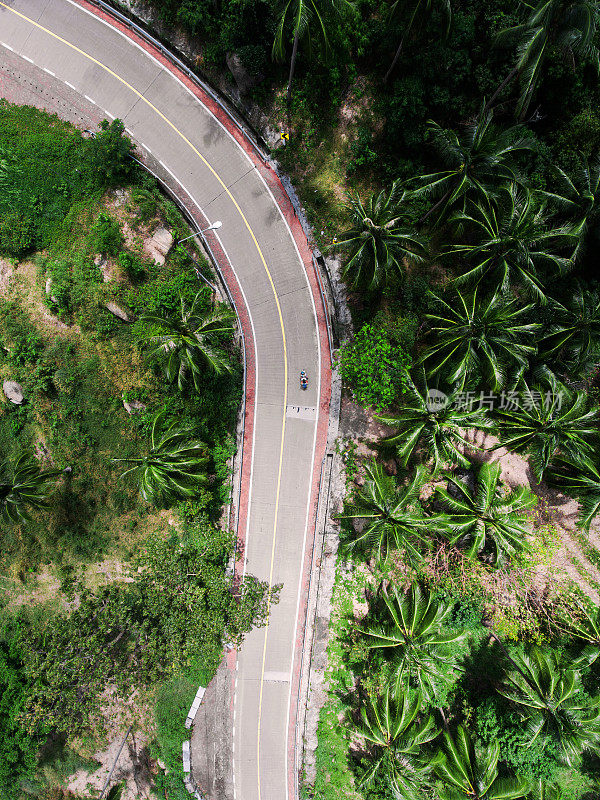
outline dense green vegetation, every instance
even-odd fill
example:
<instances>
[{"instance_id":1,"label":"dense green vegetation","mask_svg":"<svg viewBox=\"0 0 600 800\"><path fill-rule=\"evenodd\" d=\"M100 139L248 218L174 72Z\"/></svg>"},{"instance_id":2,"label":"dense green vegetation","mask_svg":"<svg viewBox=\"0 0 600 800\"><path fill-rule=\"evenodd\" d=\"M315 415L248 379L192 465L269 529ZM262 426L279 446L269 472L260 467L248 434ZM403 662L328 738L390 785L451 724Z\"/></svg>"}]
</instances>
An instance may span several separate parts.
<instances>
[{"instance_id":1,"label":"dense green vegetation","mask_svg":"<svg viewBox=\"0 0 600 800\"><path fill-rule=\"evenodd\" d=\"M156 778L168 797L182 796L181 730L196 687L209 681L221 660L224 642L239 645L246 631L265 620L267 587L248 575L234 591L229 570L236 538L218 525L223 505L229 499L229 471L241 378L230 313L195 276L210 269L195 246L174 248L164 259L151 256L146 245L155 229L165 227L181 238L189 232L176 210L129 158L132 147L120 122L104 123L95 138L85 138L72 127L35 109L0 103L1 188L0 378L18 384L25 400L19 404L3 396L0 411L0 796L60 799L63 779L84 764L106 733L105 705L109 696L135 710L137 695L156 705L156 741L150 745L169 770ZM148 708L140 707L135 724L148 730Z\"/></svg>"},{"instance_id":2,"label":"dense green vegetation","mask_svg":"<svg viewBox=\"0 0 600 800\"><path fill-rule=\"evenodd\" d=\"M374 459L361 466L348 459L349 480L363 472L341 512L342 568L338 581L329 673L331 694L320 719L316 783L305 792L321 800L345 797L416 799L596 798L600 781L600 696L597 621L591 575L576 589L552 577L552 559L562 536L582 542L592 564L598 563L595 540L586 538L600 507L598 404L598 282L596 264L600 162L598 55L600 4L593 0L490 0L324 3L178 3L155 0L165 19L180 22L199 36L204 69L220 68L226 52L235 50L257 83L253 96L291 136L278 158L295 179L322 246L340 257L358 333L339 358L345 385L356 401L395 428ZM558 496L554 486L580 499L579 532L562 528L552 505ZM526 458L519 485L504 481L498 451Z\"/></svg>"}]
</instances>

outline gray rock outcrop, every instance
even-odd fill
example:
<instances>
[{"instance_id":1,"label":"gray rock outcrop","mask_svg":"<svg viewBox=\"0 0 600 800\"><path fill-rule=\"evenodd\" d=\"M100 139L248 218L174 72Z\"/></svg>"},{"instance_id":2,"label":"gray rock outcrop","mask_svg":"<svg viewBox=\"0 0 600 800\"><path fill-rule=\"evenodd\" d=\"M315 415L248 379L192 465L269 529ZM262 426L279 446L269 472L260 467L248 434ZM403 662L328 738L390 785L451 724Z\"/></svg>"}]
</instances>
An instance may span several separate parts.
<instances>
[{"instance_id":1,"label":"gray rock outcrop","mask_svg":"<svg viewBox=\"0 0 600 800\"><path fill-rule=\"evenodd\" d=\"M3 383L3 391L7 399L12 403L16 405L21 405L24 401L23 387L15 381L5 380Z\"/></svg>"}]
</instances>

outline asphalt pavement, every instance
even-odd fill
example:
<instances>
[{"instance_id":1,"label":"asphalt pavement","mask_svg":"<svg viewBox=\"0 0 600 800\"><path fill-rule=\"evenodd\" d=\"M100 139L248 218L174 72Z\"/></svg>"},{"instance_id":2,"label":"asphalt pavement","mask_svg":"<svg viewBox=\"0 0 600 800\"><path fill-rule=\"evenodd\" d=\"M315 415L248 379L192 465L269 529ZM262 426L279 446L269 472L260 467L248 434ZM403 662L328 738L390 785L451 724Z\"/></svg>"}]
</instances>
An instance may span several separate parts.
<instances>
[{"instance_id":1,"label":"asphalt pavement","mask_svg":"<svg viewBox=\"0 0 600 800\"><path fill-rule=\"evenodd\" d=\"M238 656L235 682L232 741L233 795L239 800L284 800L290 797L291 742L290 724L294 711L293 672L297 662L303 574L309 531L320 393L322 356L315 301L296 242L278 202L253 161L222 123L173 71L130 38L72 0L8 0L0 5L0 56L5 47L92 102L105 116L122 118L132 138L186 189L208 221L223 221L217 237L238 279L248 312L255 351L254 421L252 450L244 455L251 460L246 529L239 532L245 539L244 570L282 588L279 603L273 607L269 627L251 632ZM309 377L309 389L301 391L298 374L304 369Z\"/></svg>"}]
</instances>

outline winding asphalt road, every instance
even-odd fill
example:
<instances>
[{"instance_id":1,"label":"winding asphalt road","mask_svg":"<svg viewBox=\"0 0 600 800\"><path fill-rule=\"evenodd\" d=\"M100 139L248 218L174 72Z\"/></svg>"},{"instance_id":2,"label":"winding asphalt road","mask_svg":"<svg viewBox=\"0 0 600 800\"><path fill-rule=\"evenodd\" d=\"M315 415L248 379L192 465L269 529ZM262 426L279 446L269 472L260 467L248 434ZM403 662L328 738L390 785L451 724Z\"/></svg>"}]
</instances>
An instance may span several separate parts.
<instances>
[{"instance_id":1,"label":"winding asphalt road","mask_svg":"<svg viewBox=\"0 0 600 800\"><path fill-rule=\"evenodd\" d=\"M245 540L243 569L273 584L283 584L279 603L272 608L269 627L250 633L236 663L232 752L233 796L239 800L292 800L294 792L293 733L307 560L315 502L316 463L320 464L323 428L327 422L327 391L322 392L321 375L328 381L329 356L323 343L323 315L306 251L277 191L275 182L265 178L265 168L227 128L226 121L155 52L98 15L81 0L0 0L0 56L21 59L74 91L104 114L123 119L131 137L185 189L206 221L222 220L217 246L237 278L236 294L246 310L249 370L249 412L246 425L251 437L244 456L240 537ZM308 392L299 390L299 371L305 368L311 380Z\"/></svg>"}]
</instances>

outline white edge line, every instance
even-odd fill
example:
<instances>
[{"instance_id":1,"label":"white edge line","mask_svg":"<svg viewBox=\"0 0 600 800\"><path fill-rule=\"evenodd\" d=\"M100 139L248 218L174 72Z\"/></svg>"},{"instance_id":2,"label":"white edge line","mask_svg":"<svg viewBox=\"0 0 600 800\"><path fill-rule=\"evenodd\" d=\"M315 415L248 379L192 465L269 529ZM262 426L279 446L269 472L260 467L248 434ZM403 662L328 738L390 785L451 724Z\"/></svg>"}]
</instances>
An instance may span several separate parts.
<instances>
[{"instance_id":1,"label":"white edge line","mask_svg":"<svg viewBox=\"0 0 600 800\"><path fill-rule=\"evenodd\" d=\"M27 56L23 54L19 54L21 58L22 58L31 64L34 64L34 61L30 58Z\"/></svg>"},{"instance_id":2,"label":"white edge line","mask_svg":"<svg viewBox=\"0 0 600 800\"><path fill-rule=\"evenodd\" d=\"M1 45L5 48L14 53L15 52L12 46L4 42L0 42L0 46Z\"/></svg>"}]
</instances>

